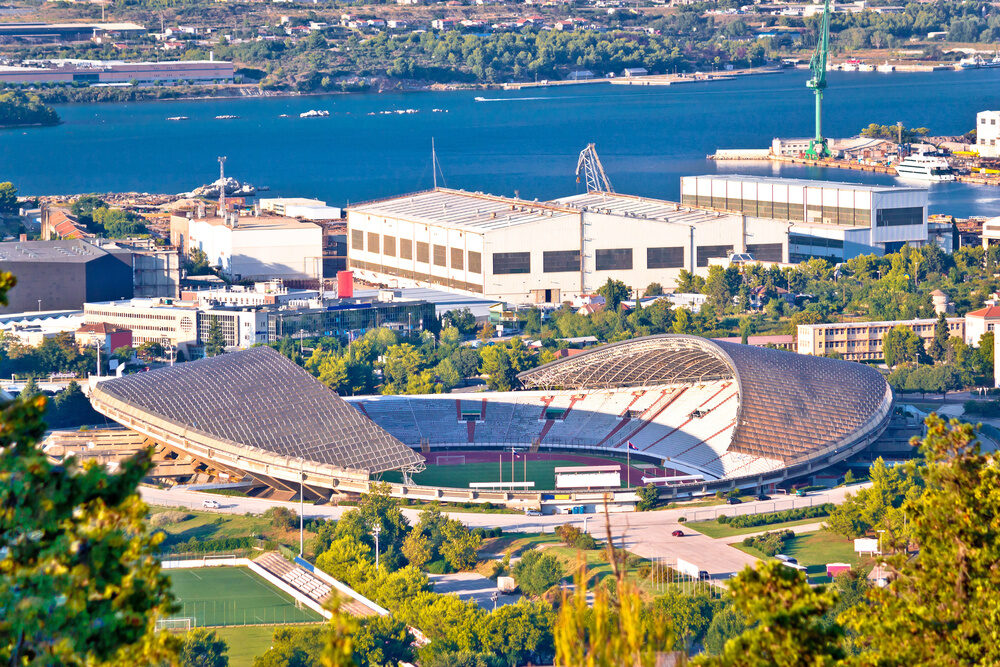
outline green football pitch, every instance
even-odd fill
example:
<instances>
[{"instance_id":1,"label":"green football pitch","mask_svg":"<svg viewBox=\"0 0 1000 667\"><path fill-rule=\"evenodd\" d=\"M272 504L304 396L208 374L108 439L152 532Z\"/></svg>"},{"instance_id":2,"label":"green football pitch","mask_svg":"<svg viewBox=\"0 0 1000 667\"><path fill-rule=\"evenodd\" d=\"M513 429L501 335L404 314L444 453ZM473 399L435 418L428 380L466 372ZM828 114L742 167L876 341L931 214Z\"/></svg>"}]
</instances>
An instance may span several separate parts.
<instances>
[{"instance_id":1,"label":"green football pitch","mask_svg":"<svg viewBox=\"0 0 1000 667\"><path fill-rule=\"evenodd\" d=\"M425 471L412 475L413 483L420 485L437 487L468 488L471 482L498 482L501 478L501 466L498 456L496 461L489 462L483 461L452 465L436 465L428 464ZM555 490L555 468L588 465L577 461L565 460L538 460L527 462L527 481L535 483L534 490ZM522 483L525 479L525 465L523 460L516 460L513 469L513 481ZM510 455L506 454L502 468L502 479L509 484L512 472L511 468ZM382 478L388 481L402 481L398 473L386 473ZM605 464L615 462L606 460Z\"/></svg>"},{"instance_id":2,"label":"green football pitch","mask_svg":"<svg viewBox=\"0 0 1000 667\"><path fill-rule=\"evenodd\" d=\"M197 627L316 622L324 620L319 614L308 608L296 605L296 601L288 594L275 587L245 567L211 567L209 568L173 569L167 571L179 608L171 617L194 618L192 625Z\"/></svg>"}]
</instances>

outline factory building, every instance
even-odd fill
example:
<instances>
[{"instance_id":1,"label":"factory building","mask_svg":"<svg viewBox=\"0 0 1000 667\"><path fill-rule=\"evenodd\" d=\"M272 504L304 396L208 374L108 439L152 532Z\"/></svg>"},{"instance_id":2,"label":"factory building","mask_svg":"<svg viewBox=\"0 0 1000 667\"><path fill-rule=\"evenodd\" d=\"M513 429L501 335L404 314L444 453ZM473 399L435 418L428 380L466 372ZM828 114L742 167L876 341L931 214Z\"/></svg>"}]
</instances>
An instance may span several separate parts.
<instances>
[{"instance_id":1,"label":"factory building","mask_svg":"<svg viewBox=\"0 0 1000 667\"><path fill-rule=\"evenodd\" d=\"M605 193L593 193L540 203L446 189L438 189L361 205L348 210L348 256L350 268L362 279L393 287L434 287L514 303L559 303L596 290L611 277L640 289L652 282L673 286L681 270L706 275L710 261L737 252L753 252L763 261L784 262L787 252L787 222L752 219L737 214L708 211L653 199Z\"/></svg>"},{"instance_id":2,"label":"factory building","mask_svg":"<svg viewBox=\"0 0 1000 667\"><path fill-rule=\"evenodd\" d=\"M118 298L130 298L134 294L132 252L119 249L103 249L79 239L59 241L24 241L0 243L0 271L13 273L18 283L8 293L8 304L0 307L0 313L14 313L81 309L85 302Z\"/></svg>"},{"instance_id":3,"label":"factory building","mask_svg":"<svg viewBox=\"0 0 1000 667\"><path fill-rule=\"evenodd\" d=\"M338 207L327 206L325 202L321 200L306 198L264 198L259 201L261 210L271 212L278 215L311 220L337 220L343 218L343 210Z\"/></svg>"},{"instance_id":4,"label":"factory building","mask_svg":"<svg viewBox=\"0 0 1000 667\"><path fill-rule=\"evenodd\" d=\"M288 217L259 215L240 216L236 211L226 211L223 216L206 216L195 211L192 216L172 215L170 225L171 243L179 247L186 256L195 248L205 252L210 265L218 267L223 276L233 281L283 279L314 280L322 277L323 229L317 224Z\"/></svg>"},{"instance_id":5,"label":"factory building","mask_svg":"<svg viewBox=\"0 0 1000 667\"><path fill-rule=\"evenodd\" d=\"M1000 111L988 110L977 113L976 132L976 150L981 157L1000 157Z\"/></svg>"},{"instance_id":6,"label":"factory building","mask_svg":"<svg viewBox=\"0 0 1000 667\"><path fill-rule=\"evenodd\" d=\"M920 246L928 243L927 201L929 192L924 188L866 185L742 175L707 175L681 178L681 204L741 213L745 215L783 220L793 223L788 229L789 261L794 263L813 257L824 257L836 263L861 254L882 254L895 252L905 244Z\"/></svg>"},{"instance_id":7,"label":"factory building","mask_svg":"<svg viewBox=\"0 0 1000 667\"><path fill-rule=\"evenodd\" d=\"M110 23L53 23L32 22L28 23L0 23L0 43L62 43L82 41L104 41L108 39L127 40L136 38L146 33L146 29L141 25L126 22Z\"/></svg>"},{"instance_id":8,"label":"factory building","mask_svg":"<svg viewBox=\"0 0 1000 667\"><path fill-rule=\"evenodd\" d=\"M191 82L206 83L232 83L234 79L234 68L232 62L216 61L175 61L141 62L78 60L64 60L41 61L28 65L0 65L0 83L7 84L126 84L134 82L144 84Z\"/></svg>"}]
</instances>

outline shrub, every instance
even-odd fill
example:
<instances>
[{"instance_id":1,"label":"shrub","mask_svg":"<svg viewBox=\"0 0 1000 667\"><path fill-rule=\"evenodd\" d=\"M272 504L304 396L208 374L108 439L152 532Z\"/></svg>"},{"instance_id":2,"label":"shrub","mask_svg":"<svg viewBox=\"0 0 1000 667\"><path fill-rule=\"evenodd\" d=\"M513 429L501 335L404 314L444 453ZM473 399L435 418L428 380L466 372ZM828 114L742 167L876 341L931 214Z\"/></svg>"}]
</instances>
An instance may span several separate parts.
<instances>
[{"instance_id":1,"label":"shrub","mask_svg":"<svg viewBox=\"0 0 1000 667\"><path fill-rule=\"evenodd\" d=\"M835 506L831 503L815 506L754 515L742 515L730 517L723 521L723 516L718 518L719 523L725 523L734 527L754 527L803 519L824 517L828 516Z\"/></svg>"},{"instance_id":2,"label":"shrub","mask_svg":"<svg viewBox=\"0 0 1000 667\"><path fill-rule=\"evenodd\" d=\"M682 517L684 516L677 518L678 523L684 523L687 521L686 517Z\"/></svg>"},{"instance_id":3,"label":"shrub","mask_svg":"<svg viewBox=\"0 0 1000 667\"><path fill-rule=\"evenodd\" d=\"M546 554L537 550L529 550L524 553L521 558L512 568L512 573L518 585L522 591L529 595L541 595L561 580L563 576L563 568L558 559L552 554Z\"/></svg>"},{"instance_id":4,"label":"shrub","mask_svg":"<svg viewBox=\"0 0 1000 667\"><path fill-rule=\"evenodd\" d=\"M598 545L597 542L593 536L587 533L581 533L581 535L574 541L573 546L581 550L591 550L596 549Z\"/></svg>"},{"instance_id":5,"label":"shrub","mask_svg":"<svg viewBox=\"0 0 1000 667\"><path fill-rule=\"evenodd\" d=\"M296 514L289 508L282 506L274 506L265 511L263 516L268 519L272 527L282 529L288 529L294 527L298 522Z\"/></svg>"},{"instance_id":6,"label":"shrub","mask_svg":"<svg viewBox=\"0 0 1000 667\"><path fill-rule=\"evenodd\" d=\"M149 521L152 526L158 528L182 522L190 518L192 515L181 511L172 510L152 515Z\"/></svg>"},{"instance_id":7,"label":"shrub","mask_svg":"<svg viewBox=\"0 0 1000 667\"><path fill-rule=\"evenodd\" d=\"M767 532L761 535L757 536L748 537L743 540L742 544L747 547L755 548L762 552L767 556L772 556L783 551L787 541L795 537L795 533L791 529L778 532Z\"/></svg>"},{"instance_id":8,"label":"shrub","mask_svg":"<svg viewBox=\"0 0 1000 667\"><path fill-rule=\"evenodd\" d=\"M429 574L446 574L449 570L447 563L442 559L433 561L427 565L426 569Z\"/></svg>"},{"instance_id":9,"label":"shrub","mask_svg":"<svg viewBox=\"0 0 1000 667\"><path fill-rule=\"evenodd\" d=\"M641 579L645 579L649 577L651 573L651 565L649 562L645 562L640 564L637 570L637 576Z\"/></svg>"},{"instance_id":10,"label":"shrub","mask_svg":"<svg viewBox=\"0 0 1000 667\"><path fill-rule=\"evenodd\" d=\"M582 533L580 529L570 524L565 524L558 526L555 530L556 534L562 542L569 546L573 546L579 538Z\"/></svg>"},{"instance_id":11,"label":"shrub","mask_svg":"<svg viewBox=\"0 0 1000 667\"><path fill-rule=\"evenodd\" d=\"M723 514L716 517L717 522L724 525L729 524L732 518L728 515Z\"/></svg>"}]
</instances>

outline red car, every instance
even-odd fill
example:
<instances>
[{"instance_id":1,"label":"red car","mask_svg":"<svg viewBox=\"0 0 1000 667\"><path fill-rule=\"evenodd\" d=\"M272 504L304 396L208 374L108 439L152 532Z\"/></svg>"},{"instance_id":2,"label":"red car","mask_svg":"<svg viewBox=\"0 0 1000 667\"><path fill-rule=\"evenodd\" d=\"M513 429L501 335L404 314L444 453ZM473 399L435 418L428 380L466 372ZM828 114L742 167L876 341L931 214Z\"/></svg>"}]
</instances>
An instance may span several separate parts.
<instances>
[{"instance_id":1,"label":"red car","mask_svg":"<svg viewBox=\"0 0 1000 667\"><path fill-rule=\"evenodd\" d=\"M681 530L675 530L671 533L672 537L683 537L684 535L683 531Z\"/></svg>"}]
</instances>

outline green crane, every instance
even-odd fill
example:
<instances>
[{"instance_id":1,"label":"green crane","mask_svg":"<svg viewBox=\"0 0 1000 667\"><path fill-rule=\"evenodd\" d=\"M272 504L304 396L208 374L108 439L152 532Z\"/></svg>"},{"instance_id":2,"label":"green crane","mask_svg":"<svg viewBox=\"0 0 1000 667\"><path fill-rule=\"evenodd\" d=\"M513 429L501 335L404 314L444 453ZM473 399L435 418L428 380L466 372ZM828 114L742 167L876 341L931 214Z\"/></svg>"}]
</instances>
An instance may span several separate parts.
<instances>
[{"instance_id":1,"label":"green crane","mask_svg":"<svg viewBox=\"0 0 1000 667\"><path fill-rule=\"evenodd\" d=\"M824 91L827 85L826 78L826 73L829 48L829 27L830 5L829 0L824 0L824 7L816 49L810 61L812 76L807 82L807 87L813 90L815 97L815 137L811 140L806 155L812 158L823 158L832 156L827 141L822 132L822 103Z\"/></svg>"}]
</instances>

